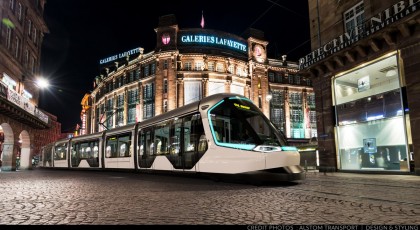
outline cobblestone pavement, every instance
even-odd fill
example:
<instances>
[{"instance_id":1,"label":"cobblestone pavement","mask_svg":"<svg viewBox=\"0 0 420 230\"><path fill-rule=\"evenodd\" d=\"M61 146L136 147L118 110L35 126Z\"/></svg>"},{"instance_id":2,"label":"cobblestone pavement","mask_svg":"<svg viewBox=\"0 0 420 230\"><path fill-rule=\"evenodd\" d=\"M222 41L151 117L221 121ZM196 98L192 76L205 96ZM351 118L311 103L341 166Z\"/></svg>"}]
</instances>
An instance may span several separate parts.
<instances>
[{"instance_id":1,"label":"cobblestone pavement","mask_svg":"<svg viewBox=\"0 0 420 230\"><path fill-rule=\"evenodd\" d=\"M268 184L257 186L242 183L224 182L216 182L206 179L165 175L138 174L132 173L35 169L26 171L8 172L0 172L0 225L104 225L150 224L173 225L253 225L310 224L420 224L420 177L412 175L390 175L308 172L306 180L293 183Z\"/></svg>"}]
</instances>

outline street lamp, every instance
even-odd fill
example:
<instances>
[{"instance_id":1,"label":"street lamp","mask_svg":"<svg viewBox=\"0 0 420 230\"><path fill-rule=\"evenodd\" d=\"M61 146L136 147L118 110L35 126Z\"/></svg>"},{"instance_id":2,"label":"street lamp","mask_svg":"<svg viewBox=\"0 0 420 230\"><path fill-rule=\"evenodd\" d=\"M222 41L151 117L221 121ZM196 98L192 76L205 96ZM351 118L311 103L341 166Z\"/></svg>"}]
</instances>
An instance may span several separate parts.
<instances>
[{"instance_id":1,"label":"street lamp","mask_svg":"<svg viewBox=\"0 0 420 230\"><path fill-rule=\"evenodd\" d=\"M36 86L39 88L44 89L49 87L49 85L50 85L48 80L44 78L40 77L41 78L37 78L35 82Z\"/></svg>"}]
</instances>

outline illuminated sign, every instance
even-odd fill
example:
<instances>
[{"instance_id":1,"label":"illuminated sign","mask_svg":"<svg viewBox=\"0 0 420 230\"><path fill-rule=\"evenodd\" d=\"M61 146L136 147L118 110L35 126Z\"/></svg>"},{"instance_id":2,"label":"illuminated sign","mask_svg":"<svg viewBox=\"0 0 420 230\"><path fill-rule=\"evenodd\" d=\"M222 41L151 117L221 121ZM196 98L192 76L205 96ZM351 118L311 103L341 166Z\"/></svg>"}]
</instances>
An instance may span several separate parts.
<instances>
[{"instance_id":1,"label":"illuminated sign","mask_svg":"<svg viewBox=\"0 0 420 230\"><path fill-rule=\"evenodd\" d=\"M169 44L170 40L170 35L166 33L162 35L162 43L165 45Z\"/></svg>"},{"instance_id":2,"label":"illuminated sign","mask_svg":"<svg viewBox=\"0 0 420 230\"><path fill-rule=\"evenodd\" d=\"M247 45L229 38L225 38L213 35L182 35L181 38L181 43L190 44L201 44L206 45L206 44L223 46L232 48L243 52L247 52Z\"/></svg>"},{"instance_id":3,"label":"illuminated sign","mask_svg":"<svg viewBox=\"0 0 420 230\"><path fill-rule=\"evenodd\" d=\"M242 105L235 103L234 102L235 107L242 109L250 110L250 107L248 106Z\"/></svg>"},{"instance_id":4,"label":"illuminated sign","mask_svg":"<svg viewBox=\"0 0 420 230\"><path fill-rule=\"evenodd\" d=\"M100 60L99 62L100 64L104 64L110 62L126 57L135 54L140 53L140 48L136 48L125 52L108 57Z\"/></svg>"},{"instance_id":5,"label":"illuminated sign","mask_svg":"<svg viewBox=\"0 0 420 230\"><path fill-rule=\"evenodd\" d=\"M325 58L330 55L346 48L364 38L373 34L391 24L417 11L419 7L419 0L407 0L405 1L399 1L395 4L373 17L372 17L363 24L358 26L354 29L339 36L328 42L322 46L308 54L299 60L299 68L302 69L306 68Z\"/></svg>"}]
</instances>

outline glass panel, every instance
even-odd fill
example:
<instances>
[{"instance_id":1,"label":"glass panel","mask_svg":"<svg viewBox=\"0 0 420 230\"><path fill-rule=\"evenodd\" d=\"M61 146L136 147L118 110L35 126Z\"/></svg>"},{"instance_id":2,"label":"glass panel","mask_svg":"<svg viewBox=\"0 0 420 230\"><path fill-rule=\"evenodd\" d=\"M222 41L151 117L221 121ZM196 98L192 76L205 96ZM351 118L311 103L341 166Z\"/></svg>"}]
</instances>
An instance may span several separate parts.
<instances>
[{"instance_id":1,"label":"glass panel","mask_svg":"<svg viewBox=\"0 0 420 230\"><path fill-rule=\"evenodd\" d=\"M247 98L239 98L235 97L233 98L224 100L209 110L210 124L214 139L217 145L228 147L250 150L254 148L258 145L263 145L280 146L285 145L285 141L258 108Z\"/></svg>"},{"instance_id":2,"label":"glass panel","mask_svg":"<svg viewBox=\"0 0 420 230\"><path fill-rule=\"evenodd\" d=\"M407 170L407 136L405 132L404 115L397 63L397 57L394 55L359 69L357 69L335 79L334 82L334 87L336 107L336 117L338 124L338 144L341 169L362 170Z\"/></svg>"}]
</instances>

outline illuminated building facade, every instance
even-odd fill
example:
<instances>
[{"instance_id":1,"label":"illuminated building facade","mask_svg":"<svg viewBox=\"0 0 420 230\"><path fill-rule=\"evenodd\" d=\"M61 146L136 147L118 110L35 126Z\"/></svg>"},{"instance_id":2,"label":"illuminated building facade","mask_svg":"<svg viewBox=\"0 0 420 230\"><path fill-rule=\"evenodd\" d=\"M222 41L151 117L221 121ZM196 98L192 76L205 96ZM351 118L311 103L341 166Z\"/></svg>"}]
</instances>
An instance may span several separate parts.
<instances>
[{"instance_id":1,"label":"illuminated building facade","mask_svg":"<svg viewBox=\"0 0 420 230\"><path fill-rule=\"evenodd\" d=\"M354 0L344 1L329 0L325 1L308 1L309 5L312 52L301 58L299 62L302 75L309 77L313 82L316 98L316 102L320 171L346 171L388 173L414 173L420 176L420 125L418 121L420 116L419 92L420 86L420 29L419 0L413 0L378 0L366 1Z\"/></svg>"},{"instance_id":2,"label":"illuminated building facade","mask_svg":"<svg viewBox=\"0 0 420 230\"><path fill-rule=\"evenodd\" d=\"M43 15L45 0L5 0L0 2L0 118L0 133L2 137L0 140L0 150L1 170L6 171L13 171L17 169L17 163L20 169L31 168L31 159L33 155L39 154L38 150L41 146L47 144L39 140L37 136L39 131L52 132L45 136L53 137L57 131L56 129L50 129L50 127L55 127L48 114L38 108L39 90L35 83L40 71L41 48L44 34L49 32L44 20Z\"/></svg>"},{"instance_id":3,"label":"illuminated building facade","mask_svg":"<svg viewBox=\"0 0 420 230\"><path fill-rule=\"evenodd\" d=\"M250 29L247 39L228 33L214 30L197 28L189 29L180 29L173 14L160 17L158 26L155 30L156 34L156 45L155 50L147 53L141 47L102 59L99 62L104 71L95 80L95 87L90 95L91 103L85 97L81 103L90 108L82 111L82 115L86 115L86 133L97 132L122 126L144 120L196 101L212 94L228 92L244 95L252 100L290 140L308 140L312 137L316 137L315 98L310 80L297 75L298 67L297 63L287 61L285 56L280 60L268 58L266 53L268 42L264 40L264 36L261 31Z\"/></svg>"}]
</instances>

